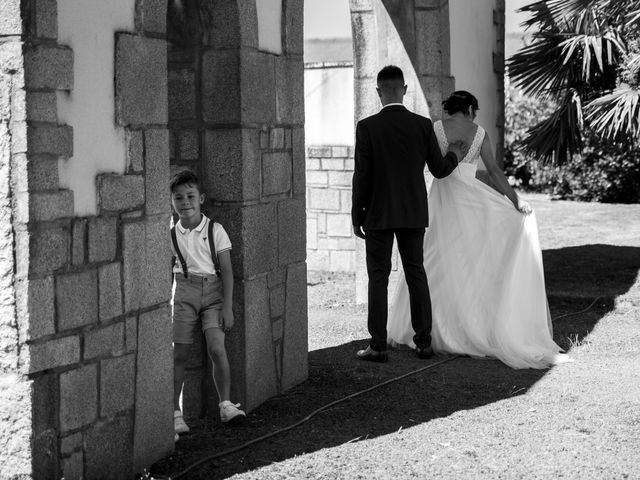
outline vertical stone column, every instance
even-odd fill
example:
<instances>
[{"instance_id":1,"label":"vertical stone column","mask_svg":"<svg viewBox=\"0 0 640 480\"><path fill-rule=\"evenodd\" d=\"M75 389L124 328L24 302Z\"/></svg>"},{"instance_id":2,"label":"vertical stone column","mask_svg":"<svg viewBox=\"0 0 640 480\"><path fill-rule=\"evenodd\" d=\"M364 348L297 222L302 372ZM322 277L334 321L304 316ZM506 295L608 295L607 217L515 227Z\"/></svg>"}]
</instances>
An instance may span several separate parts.
<instances>
[{"instance_id":1,"label":"vertical stone column","mask_svg":"<svg viewBox=\"0 0 640 480\"><path fill-rule=\"evenodd\" d=\"M202 177L209 200L206 207L228 232L233 245L232 259L236 281L234 291L234 309L237 325L227 337L227 348L232 369L232 397L251 410L268 398L304 380L308 376L307 357L305 171L304 131L302 2L283 1L283 54L276 55L258 50L256 2L244 0L237 2L217 2L213 8L212 24L206 34L202 52L201 88L202 128ZM209 411L217 416L217 396L213 392L208 401Z\"/></svg>"},{"instance_id":2,"label":"vertical stone column","mask_svg":"<svg viewBox=\"0 0 640 480\"><path fill-rule=\"evenodd\" d=\"M407 107L421 114L439 118L442 112L441 103L444 96L453 89L454 81L450 74L449 12L447 0L415 0L409 8L403 0L350 0L354 53L355 121L374 113L380 108L375 89L376 74L384 64L392 63L401 67L405 74L405 79L410 87L405 102ZM365 303L367 299L367 280L364 242L356 242L356 303Z\"/></svg>"}]
</instances>

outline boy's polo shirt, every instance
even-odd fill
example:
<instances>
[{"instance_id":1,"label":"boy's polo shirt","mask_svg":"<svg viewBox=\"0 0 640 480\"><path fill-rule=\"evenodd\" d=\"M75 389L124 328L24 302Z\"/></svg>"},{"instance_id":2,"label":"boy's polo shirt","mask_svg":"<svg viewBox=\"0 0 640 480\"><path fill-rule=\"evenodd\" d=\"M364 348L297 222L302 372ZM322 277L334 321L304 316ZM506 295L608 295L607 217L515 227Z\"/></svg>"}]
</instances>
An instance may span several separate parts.
<instances>
[{"instance_id":1,"label":"boy's polo shirt","mask_svg":"<svg viewBox=\"0 0 640 480\"><path fill-rule=\"evenodd\" d=\"M211 220L203 214L202 219L199 225L191 230L183 228L179 220L176 225L176 237L179 249L183 256L187 265L188 272L198 275L215 275L215 268L213 263L208 240L208 224ZM216 251L218 255L223 252L231 249L232 247L229 237L223 227L215 221L213 225L214 242ZM174 273L182 274L182 269L179 261L174 266ZM171 246L173 254L176 255L173 244Z\"/></svg>"}]
</instances>

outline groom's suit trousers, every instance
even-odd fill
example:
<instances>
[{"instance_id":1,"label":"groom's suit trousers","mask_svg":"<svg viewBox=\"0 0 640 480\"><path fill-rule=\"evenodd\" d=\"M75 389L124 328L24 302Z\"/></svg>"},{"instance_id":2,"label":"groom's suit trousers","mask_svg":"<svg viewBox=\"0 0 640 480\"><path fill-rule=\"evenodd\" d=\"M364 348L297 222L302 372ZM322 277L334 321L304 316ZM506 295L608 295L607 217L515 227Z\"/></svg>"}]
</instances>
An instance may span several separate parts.
<instances>
[{"instance_id":1,"label":"groom's suit trousers","mask_svg":"<svg viewBox=\"0 0 640 480\"><path fill-rule=\"evenodd\" d=\"M418 348L430 347L432 322L431 303L426 274L423 261L423 247L425 228L400 228L383 230L366 230L365 235L367 266L369 280L368 289L368 329L371 336L370 344L371 348L377 351L387 350L387 328L388 306L387 288L392 265L391 259L394 235L396 239L408 287L410 302L411 321L415 334L413 340Z\"/></svg>"}]
</instances>

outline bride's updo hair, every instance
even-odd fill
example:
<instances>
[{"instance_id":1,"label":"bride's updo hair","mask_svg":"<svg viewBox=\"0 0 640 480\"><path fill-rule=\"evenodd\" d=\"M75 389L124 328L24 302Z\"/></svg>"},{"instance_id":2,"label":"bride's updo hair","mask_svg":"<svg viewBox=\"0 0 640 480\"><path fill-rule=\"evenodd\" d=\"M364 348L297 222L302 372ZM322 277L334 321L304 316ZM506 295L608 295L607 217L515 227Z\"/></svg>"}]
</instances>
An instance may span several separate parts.
<instances>
[{"instance_id":1,"label":"bride's updo hair","mask_svg":"<svg viewBox=\"0 0 640 480\"><path fill-rule=\"evenodd\" d=\"M475 111L479 110L478 102L475 96L468 92L460 90L452 93L447 99L442 102L443 108L447 114L452 115L458 112L467 113L470 106Z\"/></svg>"}]
</instances>

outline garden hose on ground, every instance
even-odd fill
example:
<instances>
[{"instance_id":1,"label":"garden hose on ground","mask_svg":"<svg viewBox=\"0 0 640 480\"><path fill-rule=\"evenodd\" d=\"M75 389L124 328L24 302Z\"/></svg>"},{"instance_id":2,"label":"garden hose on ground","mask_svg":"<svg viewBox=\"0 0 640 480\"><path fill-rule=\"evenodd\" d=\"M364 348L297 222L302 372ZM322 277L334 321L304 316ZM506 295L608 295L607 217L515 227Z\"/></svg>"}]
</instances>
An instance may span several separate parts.
<instances>
[{"instance_id":1,"label":"garden hose on ground","mask_svg":"<svg viewBox=\"0 0 640 480\"><path fill-rule=\"evenodd\" d=\"M232 448L206 457L195 462L174 476L154 476L150 478L160 480L176 480L182 477L192 470L203 464L243 449L249 446L260 442L279 434L293 429L305 423L317 414L338 404L373 390L421 372L461 357L455 355L402 375L390 379L363 390L354 393L329 403L317 409L299 421L291 425L264 435L240 445ZM567 313L556 317L553 322L566 317L583 313L591 309L601 297L597 297L588 307L580 311Z\"/></svg>"},{"instance_id":2,"label":"garden hose on ground","mask_svg":"<svg viewBox=\"0 0 640 480\"><path fill-rule=\"evenodd\" d=\"M354 393L329 403L317 409L299 421L291 425L264 435L238 446L206 457L192 464L185 469L174 476L170 477L156 476L157 479L177 480L190 471L203 464L218 458L225 456L272 437L295 428L306 422L319 413L332 407L338 404L391 383L421 372L458 358L458 356L452 356L418 369L388 380L363 390Z\"/></svg>"}]
</instances>

